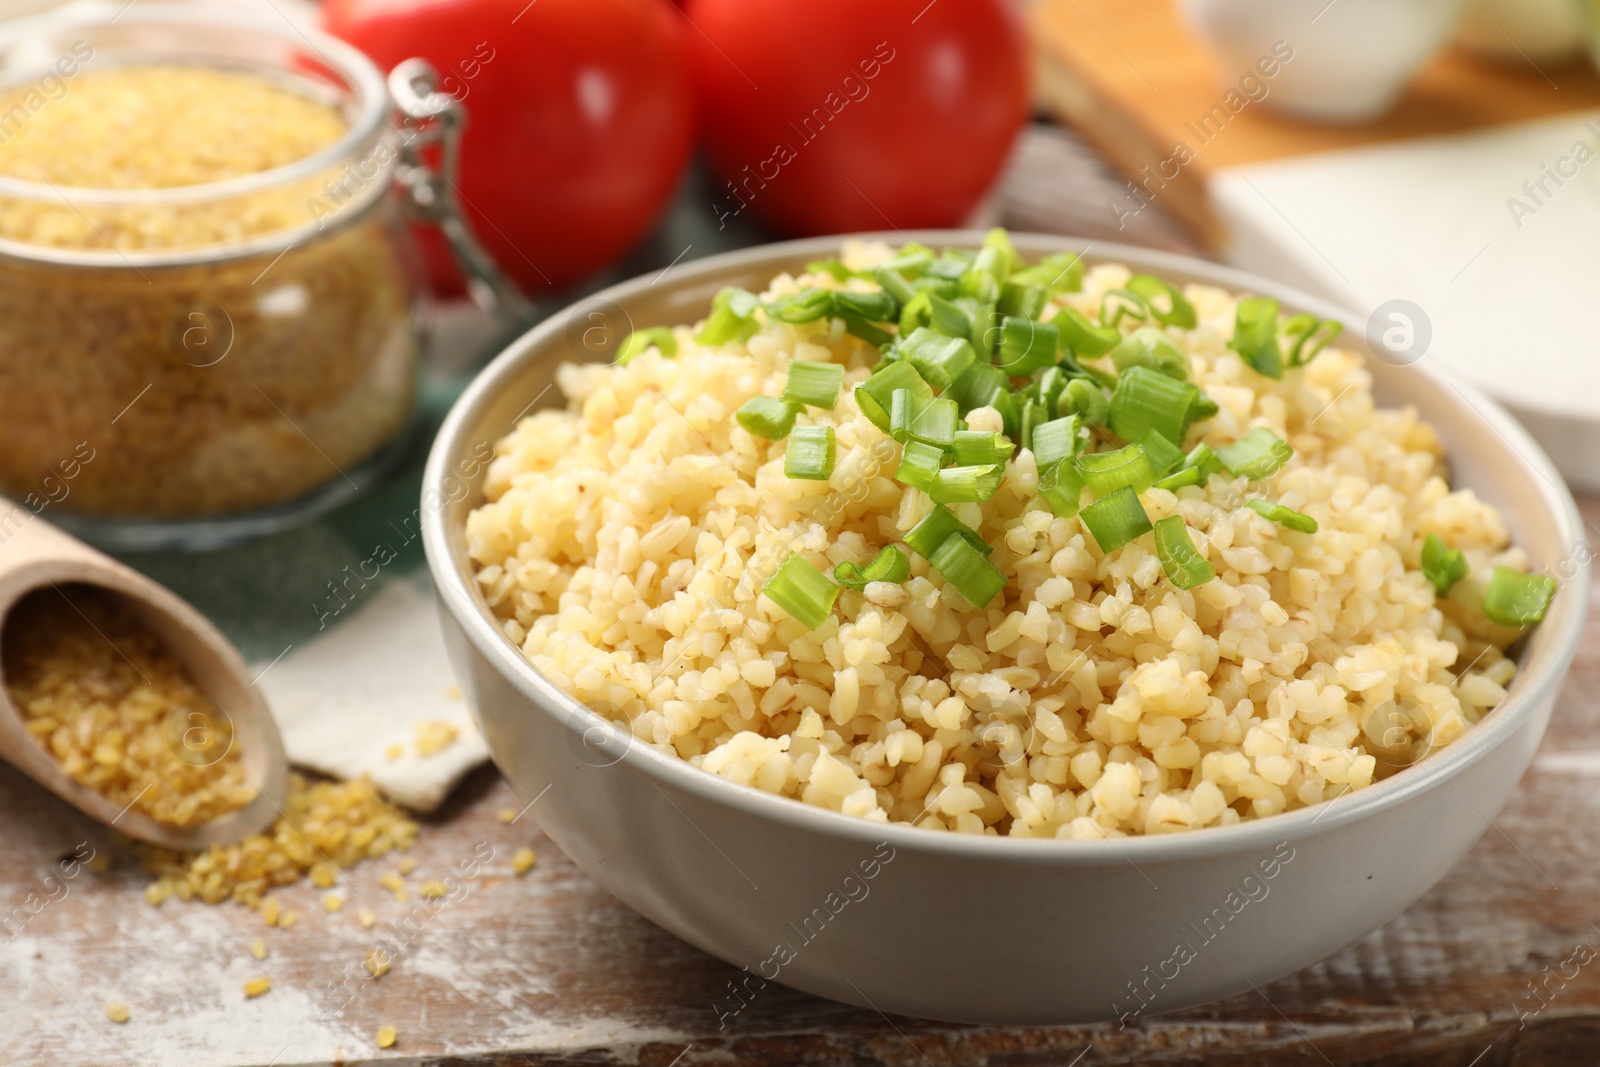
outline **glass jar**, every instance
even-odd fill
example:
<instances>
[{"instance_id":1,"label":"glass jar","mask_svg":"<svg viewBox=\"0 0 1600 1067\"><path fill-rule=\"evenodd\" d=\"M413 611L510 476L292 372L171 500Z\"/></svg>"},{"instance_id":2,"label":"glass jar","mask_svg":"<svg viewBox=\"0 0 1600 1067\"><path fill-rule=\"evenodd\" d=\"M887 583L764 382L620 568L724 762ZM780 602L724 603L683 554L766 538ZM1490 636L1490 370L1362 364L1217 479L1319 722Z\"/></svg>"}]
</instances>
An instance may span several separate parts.
<instances>
[{"instance_id":1,"label":"glass jar","mask_svg":"<svg viewBox=\"0 0 1600 1067\"><path fill-rule=\"evenodd\" d=\"M49 107L60 106L91 72L184 67L258 79L308 98L343 121L343 133L303 158L222 180L151 188L87 188L0 174L0 494L110 548L207 547L278 529L329 509L372 484L402 450L416 395L418 344L412 311L414 272L395 178L420 169L419 139L390 125L395 106L381 73L355 49L315 31L237 11L140 3L112 13L50 15L0 27L0 150ZM433 102L435 119L454 102L426 92L410 104ZM183 97L184 106L229 108L233 101ZM411 203L437 183L407 182ZM299 132L290 124L266 129L289 139Z\"/></svg>"}]
</instances>

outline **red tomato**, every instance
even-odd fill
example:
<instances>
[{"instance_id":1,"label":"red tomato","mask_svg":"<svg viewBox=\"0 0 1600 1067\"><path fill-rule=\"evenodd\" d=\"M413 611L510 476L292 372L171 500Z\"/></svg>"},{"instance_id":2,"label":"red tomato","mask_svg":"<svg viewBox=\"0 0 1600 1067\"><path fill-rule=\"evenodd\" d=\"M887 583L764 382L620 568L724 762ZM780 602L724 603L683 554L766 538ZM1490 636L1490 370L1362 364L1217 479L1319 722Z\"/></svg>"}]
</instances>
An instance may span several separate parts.
<instances>
[{"instance_id":1,"label":"red tomato","mask_svg":"<svg viewBox=\"0 0 1600 1067\"><path fill-rule=\"evenodd\" d=\"M619 258L648 231L677 185L693 143L693 89L680 16L662 0L326 0L326 28L365 51L385 71L412 55L428 59L441 74L441 87L461 100L469 117L462 143L460 196L473 228L496 262L530 293L570 285ZM435 232L423 234L435 287L459 292L459 277Z\"/></svg>"},{"instance_id":2,"label":"red tomato","mask_svg":"<svg viewBox=\"0 0 1600 1067\"><path fill-rule=\"evenodd\" d=\"M955 225L965 218L997 176L1026 111L1028 87L1025 41L1010 0L689 0L685 5L710 163L725 182L716 210L722 219L747 209L780 229L800 234Z\"/></svg>"}]
</instances>

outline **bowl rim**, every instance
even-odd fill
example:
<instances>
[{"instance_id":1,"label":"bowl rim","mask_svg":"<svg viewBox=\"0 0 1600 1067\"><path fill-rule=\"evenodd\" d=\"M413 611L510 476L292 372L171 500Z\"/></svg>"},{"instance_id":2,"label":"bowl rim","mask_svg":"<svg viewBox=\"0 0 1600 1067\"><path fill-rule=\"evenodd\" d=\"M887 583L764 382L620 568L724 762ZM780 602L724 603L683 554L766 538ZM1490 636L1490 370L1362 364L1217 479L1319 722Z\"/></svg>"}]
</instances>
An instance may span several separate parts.
<instances>
[{"instance_id":1,"label":"bowl rim","mask_svg":"<svg viewBox=\"0 0 1600 1067\"><path fill-rule=\"evenodd\" d=\"M919 853L1029 865L1096 866L1109 862L1162 863L1262 849L1338 829L1399 806L1410 798L1443 786L1509 740L1545 700L1553 699L1573 659L1585 620L1590 578L1587 557L1580 558L1573 576L1564 580L1541 627L1542 646L1536 660L1520 670L1507 700L1442 751L1378 783L1315 805L1237 824L1175 833L1087 841L941 833L906 824L874 822L740 785L641 743L561 690L528 662L495 623L475 585L456 565L460 530L452 532L448 507L427 505L450 482L483 408L492 403L503 381L516 377L550 339L559 337L571 310L599 305L615 306L655 285L660 276L642 275L586 297L520 336L479 373L451 408L430 451L423 478L423 531L426 556L441 601L477 653L540 711L587 738L599 730L609 753L656 784L801 831L873 845L882 842ZM1351 347L1369 358L1354 312L1241 270L1173 253L1067 236L1013 232L1018 248L1029 252L1078 251L1089 264L1116 263L1278 299L1283 306L1344 322ZM1499 405L1434 362L1406 368L1427 377L1447 403L1455 391L1465 418L1488 424L1503 450L1538 493L1564 544L1581 543L1582 522L1570 492L1541 447ZM847 238L975 247L982 241L982 230L921 230L804 238L715 255L678 267L671 288L685 287L733 268L782 270L784 264L834 253Z\"/></svg>"}]
</instances>

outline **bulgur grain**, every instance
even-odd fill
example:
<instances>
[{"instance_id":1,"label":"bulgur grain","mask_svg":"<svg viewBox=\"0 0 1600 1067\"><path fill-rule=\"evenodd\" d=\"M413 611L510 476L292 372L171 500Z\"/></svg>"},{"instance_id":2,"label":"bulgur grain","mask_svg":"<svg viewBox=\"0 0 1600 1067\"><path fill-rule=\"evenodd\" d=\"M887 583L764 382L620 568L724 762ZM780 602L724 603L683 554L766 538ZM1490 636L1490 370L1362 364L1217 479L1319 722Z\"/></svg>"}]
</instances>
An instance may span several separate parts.
<instances>
[{"instance_id":1,"label":"bulgur grain","mask_svg":"<svg viewBox=\"0 0 1600 1067\"><path fill-rule=\"evenodd\" d=\"M108 1003L105 1009L107 1018L114 1023L121 1024L126 1023L130 1017L130 1010L127 1005L118 1003Z\"/></svg>"},{"instance_id":2,"label":"bulgur grain","mask_svg":"<svg viewBox=\"0 0 1600 1067\"><path fill-rule=\"evenodd\" d=\"M271 990L272 980L267 976L257 976L247 981L243 986L243 991L246 997L252 999L263 995Z\"/></svg>"},{"instance_id":3,"label":"bulgur grain","mask_svg":"<svg viewBox=\"0 0 1600 1067\"><path fill-rule=\"evenodd\" d=\"M397 1039L396 1029L391 1025L382 1025L377 1030L375 1040L377 1047L381 1049L386 1049L394 1046Z\"/></svg>"},{"instance_id":4,"label":"bulgur grain","mask_svg":"<svg viewBox=\"0 0 1600 1067\"><path fill-rule=\"evenodd\" d=\"M520 875L525 874L535 866L537 856L532 848L523 847L516 850L512 855L511 865L515 874Z\"/></svg>"}]
</instances>

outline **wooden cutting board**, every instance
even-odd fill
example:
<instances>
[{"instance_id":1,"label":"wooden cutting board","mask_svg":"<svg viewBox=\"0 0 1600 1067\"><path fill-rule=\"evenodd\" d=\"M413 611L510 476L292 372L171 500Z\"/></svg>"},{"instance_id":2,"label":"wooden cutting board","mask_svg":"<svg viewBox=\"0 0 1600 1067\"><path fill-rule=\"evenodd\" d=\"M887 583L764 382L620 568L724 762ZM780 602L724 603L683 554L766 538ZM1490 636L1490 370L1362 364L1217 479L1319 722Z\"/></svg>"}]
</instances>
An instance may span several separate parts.
<instances>
[{"instance_id":1,"label":"wooden cutting board","mask_svg":"<svg viewBox=\"0 0 1600 1067\"><path fill-rule=\"evenodd\" d=\"M1600 107L1600 76L1585 56L1562 64L1498 63L1449 49L1421 72L1396 109L1377 122L1352 126L1313 124L1278 114L1262 103L1245 102L1236 113L1228 107L1228 91L1234 88L1233 104L1247 99L1235 90L1242 71L1227 76L1186 23L1172 0L1038 0L1029 10L1039 92L1047 107L1090 139L1137 184L1156 173L1156 198L1190 222L1217 248L1227 247L1230 235L1207 195L1208 178L1225 168L1429 136L1480 130ZM1155 171L1181 142L1194 154L1169 181ZM1139 207L1130 195L1126 208Z\"/></svg>"}]
</instances>

